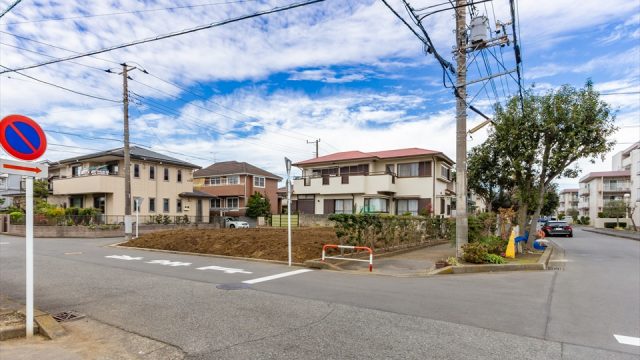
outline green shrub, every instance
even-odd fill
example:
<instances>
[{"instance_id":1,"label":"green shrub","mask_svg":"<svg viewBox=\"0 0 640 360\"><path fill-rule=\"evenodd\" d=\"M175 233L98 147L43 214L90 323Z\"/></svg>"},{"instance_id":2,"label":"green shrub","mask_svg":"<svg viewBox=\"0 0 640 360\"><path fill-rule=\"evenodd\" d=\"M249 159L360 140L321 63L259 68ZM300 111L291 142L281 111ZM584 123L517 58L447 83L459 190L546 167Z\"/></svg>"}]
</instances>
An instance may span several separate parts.
<instances>
[{"instance_id":1,"label":"green shrub","mask_svg":"<svg viewBox=\"0 0 640 360\"><path fill-rule=\"evenodd\" d=\"M598 218L603 218L605 217L604 212L598 212L597 215Z\"/></svg>"},{"instance_id":2,"label":"green shrub","mask_svg":"<svg viewBox=\"0 0 640 360\"><path fill-rule=\"evenodd\" d=\"M449 265L454 266L458 266L459 264L459 262L457 258L453 256L449 257L448 257L446 261Z\"/></svg>"},{"instance_id":3,"label":"green shrub","mask_svg":"<svg viewBox=\"0 0 640 360\"><path fill-rule=\"evenodd\" d=\"M23 222L24 218L24 213L20 212L21 211L17 211L15 212L11 212L10 215L10 220L12 224L18 224Z\"/></svg>"},{"instance_id":4,"label":"green shrub","mask_svg":"<svg viewBox=\"0 0 640 360\"><path fill-rule=\"evenodd\" d=\"M485 258L488 254L487 249L485 245L479 242L475 242L473 243L469 243L462 246L463 254L463 259L467 262L479 264L485 262Z\"/></svg>"},{"instance_id":5,"label":"green shrub","mask_svg":"<svg viewBox=\"0 0 640 360\"><path fill-rule=\"evenodd\" d=\"M623 229L627 227L627 226L626 222L623 222L621 221L617 223L615 222L605 222L603 227L613 229L617 227L618 227Z\"/></svg>"},{"instance_id":6,"label":"green shrub","mask_svg":"<svg viewBox=\"0 0 640 360\"><path fill-rule=\"evenodd\" d=\"M484 260L486 263L497 264L503 264L507 262L501 256L494 254L486 254L484 258Z\"/></svg>"},{"instance_id":7,"label":"green shrub","mask_svg":"<svg viewBox=\"0 0 640 360\"><path fill-rule=\"evenodd\" d=\"M483 244L486 246L488 253L499 255L503 253L506 249L507 244L509 239L504 240L500 237L496 236L485 236L478 239L478 242Z\"/></svg>"},{"instance_id":8,"label":"green shrub","mask_svg":"<svg viewBox=\"0 0 640 360\"><path fill-rule=\"evenodd\" d=\"M583 225L590 225L590 218L591 217L587 216L583 219Z\"/></svg>"}]
</instances>

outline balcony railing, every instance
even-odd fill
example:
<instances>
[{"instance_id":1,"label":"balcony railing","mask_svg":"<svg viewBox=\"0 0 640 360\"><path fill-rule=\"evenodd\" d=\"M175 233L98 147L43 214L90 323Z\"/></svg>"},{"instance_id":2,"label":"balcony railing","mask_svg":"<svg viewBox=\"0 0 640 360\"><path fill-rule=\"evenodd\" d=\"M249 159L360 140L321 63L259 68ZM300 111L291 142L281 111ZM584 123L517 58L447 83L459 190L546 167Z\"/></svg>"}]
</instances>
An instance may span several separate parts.
<instances>
[{"instance_id":1,"label":"balcony railing","mask_svg":"<svg viewBox=\"0 0 640 360\"><path fill-rule=\"evenodd\" d=\"M606 192L621 192L630 191L630 184L620 184L614 185L605 183L603 189Z\"/></svg>"}]
</instances>

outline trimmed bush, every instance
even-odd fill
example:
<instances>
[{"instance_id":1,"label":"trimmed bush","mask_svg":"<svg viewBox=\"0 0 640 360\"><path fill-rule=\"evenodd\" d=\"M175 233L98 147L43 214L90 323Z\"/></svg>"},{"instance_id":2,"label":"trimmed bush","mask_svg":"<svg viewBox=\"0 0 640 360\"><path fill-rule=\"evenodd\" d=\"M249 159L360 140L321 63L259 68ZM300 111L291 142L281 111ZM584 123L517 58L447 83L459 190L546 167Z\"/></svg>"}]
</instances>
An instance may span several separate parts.
<instances>
[{"instance_id":1,"label":"trimmed bush","mask_svg":"<svg viewBox=\"0 0 640 360\"><path fill-rule=\"evenodd\" d=\"M479 242L475 242L473 243L469 243L462 246L463 254L463 260L467 262L479 264L484 263L485 259L488 254L487 249L485 245Z\"/></svg>"},{"instance_id":2,"label":"trimmed bush","mask_svg":"<svg viewBox=\"0 0 640 360\"><path fill-rule=\"evenodd\" d=\"M485 262L493 264L503 264L507 262L501 256L494 254L487 254L484 259Z\"/></svg>"},{"instance_id":3,"label":"trimmed bush","mask_svg":"<svg viewBox=\"0 0 640 360\"><path fill-rule=\"evenodd\" d=\"M478 242L484 244L487 249L488 253L498 255L502 254L506 249L508 243L508 239L504 240L500 237L494 236L485 236L478 239Z\"/></svg>"}]
</instances>

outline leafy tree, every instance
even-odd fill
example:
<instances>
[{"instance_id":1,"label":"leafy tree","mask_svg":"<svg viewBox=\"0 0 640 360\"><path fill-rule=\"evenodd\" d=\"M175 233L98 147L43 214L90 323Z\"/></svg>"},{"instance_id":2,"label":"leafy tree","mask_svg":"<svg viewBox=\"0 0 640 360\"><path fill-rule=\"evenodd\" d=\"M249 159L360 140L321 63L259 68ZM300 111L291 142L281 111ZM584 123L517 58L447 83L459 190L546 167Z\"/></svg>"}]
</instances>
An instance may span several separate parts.
<instances>
[{"instance_id":1,"label":"leafy tree","mask_svg":"<svg viewBox=\"0 0 640 360\"><path fill-rule=\"evenodd\" d=\"M566 211L566 213L567 215L572 217L575 221L576 219L577 221L579 213L577 209L573 208L571 208Z\"/></svg>"},{"instance_id":2,"label":"leafy tree","mask_svg":"<svg viewBox=\"0 0 640 360\"><path fill-rule=\"evenodd\" d=\"M557 192L557 185L552 183L552 186L548 187L544 197L543 208L542 206L541 213L543 215L549 215L553 214L558 207L560 202L559 200L559 196Z\"/></svg>"},{"instance_id":3,"label":"leafy tree","mask_svg":"<svg viewBox=\"0 0 640 360\"><path fill-rule=\"evenodd\" d=\"M618 218L625 217L627 208L626 203L622 200L612 200L607 202L603 208L603 213L604 217L609 218Z\"/></svg>"},{"instance_id":4,"label":"leafy tree","mask_svg":"<svg viewBox=\"0 0 640 360\"><path fill-rule=\"evenodd\" d=\"M467 167L468 175L468 188L484 200L487 205L489 213L492 211L494 201L498 200L498 197L503 194L505 189L509 189L513 186L513 182L505 170L509 165L505 159L495 149L494 139L489 139L482 144L472 148L468 155Z\"/></svg>"},{"instance_id":5,"label":"leafy tree","mask_svg":"<svg viewBox=\"0 0 640 360\"><path fill-rule=\"evenodd\" d=\"M269 199L265 197L258 192L256 192L252 195L251 195L248 201L246 215L253 218L256 218L260 216L267 216L271 214L270 210L271 208Z\"/></svg>"},{"instance_id":6,"label":"leafy tree","mask_svg":"<svg viewBox=\"0 0 640 360\"><path fill-rule=\"evenodd\" d=\"M48 180L35 180L34 183L34 198L42 199L46 199L49 195Z\"/></svg>"},{"instance_id":7,"label":"leafy tree","mask_svg":"<svg viewBox=\"0 0 640 360\"><path fill-rule=\"evenodd\" d=\"M593 88L593 84L589 80L584 88L577 90L570 86L566 85L542 95L535 95L530 91L526 91L522 105L517 98L510 99L504 108L497 106L494 124L494 130L490 137L496 146L496 152L505 158L515 182L515 194L519 204L519 223L523 232L529 208L535 209L533 219L538 218L544 205L544 196L552 181L560 176L574 179L578 174L578 168L572 165L579 159L587 158L594 162L596 158L603 158L615 143L607 139L618 129L614 125L614 117L608 105L599 99L599 95ZM528 244L532 246L536 231L536 222L532 221L529 231L530 237Z\"/></svg>"}]
</instances>

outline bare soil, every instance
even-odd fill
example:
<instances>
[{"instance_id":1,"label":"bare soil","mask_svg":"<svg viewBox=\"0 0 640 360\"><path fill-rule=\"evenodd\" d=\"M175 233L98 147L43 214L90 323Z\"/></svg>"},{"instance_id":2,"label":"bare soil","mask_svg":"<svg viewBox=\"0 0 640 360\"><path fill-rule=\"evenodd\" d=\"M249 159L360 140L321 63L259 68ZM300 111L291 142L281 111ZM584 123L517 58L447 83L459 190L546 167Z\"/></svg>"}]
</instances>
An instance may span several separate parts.
<instances>
[{"instance_id":1,"label":"bare soil","mask_svg":"<svg viewBox=\"0 0 640 360\"><path fill-rule=\"evenodd\" d=\"M192 229L161 231L143 235L122 245L136 247L187 252L283 261L288 261L288 252L287 229L273 228L251 228L247 229ZM296 228L292 230L292 257L294 262L301 263L307 260L320 258L323 244L338 244L334 228L328 227L315 227L313 228Z\"/></svg>"}]
</instances>

